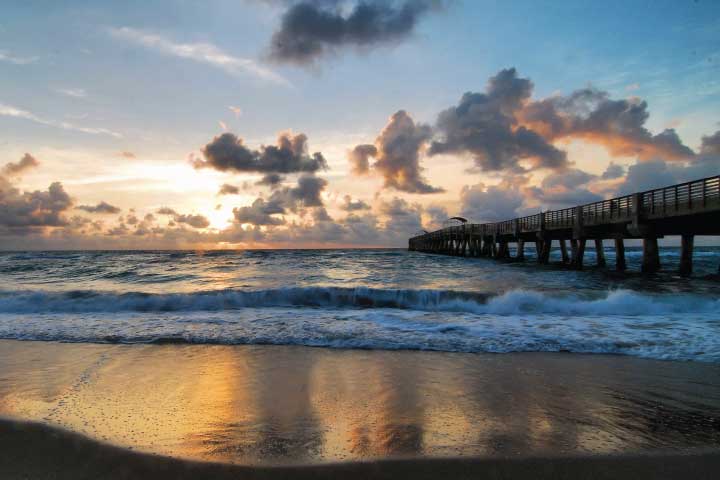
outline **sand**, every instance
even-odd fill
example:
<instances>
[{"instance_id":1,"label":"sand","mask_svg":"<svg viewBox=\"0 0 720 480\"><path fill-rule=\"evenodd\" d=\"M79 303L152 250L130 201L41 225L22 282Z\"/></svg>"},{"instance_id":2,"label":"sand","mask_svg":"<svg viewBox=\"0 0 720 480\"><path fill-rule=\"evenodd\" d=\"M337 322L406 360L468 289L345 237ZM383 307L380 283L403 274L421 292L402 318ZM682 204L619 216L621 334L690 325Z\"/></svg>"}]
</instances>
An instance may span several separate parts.
<instances>
[{"instance_id":1,"label":"sand","mask_svg":"<svg viewBox=\"0 0 720 480\"><path fill-rule=\"evenodd\" d=\"M184 475L254 478L336 478L356 475L362 478L475 478L482 473L492 478L679 478L682 472L694 479L718 469L720 445L720 365L683 362L667 362L606 355L545 354L536 353L491 355L319 349L281 346L140 345L103 345L0 341L0 416L10 419L0 423L0 478L180 478Z\"/></svg>"}]
</instances>

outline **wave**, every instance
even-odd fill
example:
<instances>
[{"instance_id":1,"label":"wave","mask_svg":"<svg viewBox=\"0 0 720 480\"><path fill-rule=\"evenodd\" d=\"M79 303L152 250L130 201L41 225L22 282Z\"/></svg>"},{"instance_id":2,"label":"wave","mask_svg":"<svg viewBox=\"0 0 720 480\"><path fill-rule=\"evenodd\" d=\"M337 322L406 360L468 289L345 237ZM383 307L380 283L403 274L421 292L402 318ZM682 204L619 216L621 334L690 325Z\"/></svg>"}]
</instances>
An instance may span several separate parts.
<instances>
[{"instance_id":1,"label":"wave","mask_svg":"<svg viewBox=\"0 0 720 480\"><path fill-rule=\"evenodd\" d=\"M441 290L381 289L362 287L319 287L295 287L255 290L226 290L163 294L134 292L122 293L82 290L60 292L38 291L0 291L0 313L18 314L31 313L171 312L223 311L247 308L278 307L294 307L343 309L348 308L383 308L438 312L460 312L475 314L509 315L538 314L577 316L582 315L617 315L630 316L690 313L712 313L720 311L720 299L690 294L655 295L626 290L605 291L604 296L592 298L575 295L556 295L530 290L514 290L499 294Z\"/></svg>"}]
</instances>

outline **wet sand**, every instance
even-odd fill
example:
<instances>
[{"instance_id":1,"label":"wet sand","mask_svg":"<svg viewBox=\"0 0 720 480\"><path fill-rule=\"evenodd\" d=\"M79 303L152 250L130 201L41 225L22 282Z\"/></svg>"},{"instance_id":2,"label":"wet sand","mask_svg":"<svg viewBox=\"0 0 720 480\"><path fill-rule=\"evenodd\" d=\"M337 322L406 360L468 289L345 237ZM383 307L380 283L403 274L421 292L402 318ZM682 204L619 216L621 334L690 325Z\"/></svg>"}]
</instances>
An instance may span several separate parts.
<instances>
[{"instance_id":1,"label":"wet sand","mask_svg":"<svg viewBox=\"0 0 720 480\"><path fill-rule=\"evenodd\" d=\"M634 480L646 478L658 480L682 478L691 478L695 480L715 479L720 468L720 455L714 451L700 451L684 454L675 453L636 455L547 457L532 457L505 459L483 458L402 459L286 466L248 466L194 461L140 453L94 441L77 434L35 423L0 420L0 478L7 480L90 480L141 479L174 480L208 478L219 480L240 478L248 480L319 479L407 479L419 480L456 479L573 479L623 479Z\"/></svg>"},{"instance_id":2,"label":"wet sand","mask_svg":"<svg viewBox=\"0 0 720 480\"><path fill-rule=\"evenodd\" d=\"M667 472L692 470L698 479L708 466L718 467L717 453L720 449L720 365L657 361L615 356L563 354L453 354L433 352L340 350L277 346L145 345L106 345L0 341L0 415L15 421L0 423L0 478L16 478L26 467L31 478L45 478L36 470L51 465L79 475L47 478L82 478L82 469L106 479L106 465L181 471L252 473L260 478L268 471L307 475L325 475L345 469L376 473L404 469L416 476L429 472L462 478L462 472L499 472L536 473L542 465L557 476L576 477L588 468L625 475L634 468L654 477L659 464ZM191 461L220 462L236 466L217 466Z\"/></svg>"}]
</instances>

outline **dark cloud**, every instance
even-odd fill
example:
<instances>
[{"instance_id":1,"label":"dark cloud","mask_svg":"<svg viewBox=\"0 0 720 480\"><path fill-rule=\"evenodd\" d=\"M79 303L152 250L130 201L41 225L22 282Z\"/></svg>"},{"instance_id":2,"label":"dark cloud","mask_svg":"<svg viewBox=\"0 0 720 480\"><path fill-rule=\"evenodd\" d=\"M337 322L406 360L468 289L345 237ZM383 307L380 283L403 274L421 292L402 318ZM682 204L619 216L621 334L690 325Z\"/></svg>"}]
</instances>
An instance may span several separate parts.
<instances>
[{"instance_id":1,"label":"dark cloud","mask_svg":"<svg viewBox=\"0 0 720 480\"><path fill-rule=\"evenodd\" d=\"M709 136L703 136L701 145L700 154L703 155L713 155L720 156L720 130Z\"/></svg>"},{"instance_id":2,"label":"dark cloud","mask_svg":"<svg viewBox=\"0 0 720 480\"><path fill-rule=\"evenodd\" d=\"M254 201L252 205L233 209L233 214L237 223L242 224L265 225L281 225L285 223L284 219L273 216L285 213L285 209L278 201L272 201L266 202L263 198L259 198Z\"/></svg>"},{"instance_id":3,"label":"dark cloud","mask_svg":"<svg viewBox=\"0 0 720 480\"><path fill-rule=\"evenodd\" d=\"M271 173L263 176L256 184L259 185L265 185L269 186L274 187L281 183L284 178L280 175L275 173Z\"/></svg>"},{"instance_id":4,"label":"dark cloud","mask_svg":"<svg viewBox=\"0 0 720 480\"><path fill-rule=\"evenodd\" d=\"M364 210L368 210L372 207L365 202L361 200L357 200L353 201L351 195L344 195L344 202L340 208L348 212L359 211Z\"/></svg>"},{"instance_id":5,"label":"dark cloud","mask_svg":"<svg viewBox=\"0 0 720 480\"><path fill-rule=\"evenodd\" d=\"M348 158L351 164L352 172L357 175L364 175L369 173L370 169L370 157L373 157L377 155L377 150L374 145L366 144L358 145L348 153Z\"/></svg>"},{"instance_id":6,"label":"dark cloud","mask_svg":"<svg viewBox=\"0 0 720 480\"><path fill-rule=\"evenodd\" d=\"M22 192L11 184L8 180L0 175L0 226L14 228L37 227L51 227L64 226L68 223L63 214L72 207L73 201L59 182L53 182L46 191Z\"/></svg>"},{"instance_id":7,"label":"dark cloud","mask_svg":"<svg viewBox=\"0 0 720 480\"><path fill-rule=\"evenodd\" d=\"M239 187L233 185L227 184L222 184L218 192L218 195L235 195L239 194L240 190Z\"/></svg>"},{"instance_id":8,"label":"dark cloud","mask_svg":"<svg viewBox=\"0 0 720 480\"><path fill-rule=\"evenodd\" d=\"M610 162L606 169L603 173L601 177L604 180L610 180L620 178L625 175L625 168L621 165Z\"/></svg>"},{"instance_id":9,"label":"dark cloud","mask_svg":"<svg viewBox=\"0 0 720 480\"><path fill-rule=\"evenodd\" d=\"M327 185L327 180L308 174L298 178L296 187L287 187L275 190L269 200L289 209L294 212L303 207L322 207L324 204L320 195Z\"/></svg>"},{"instance_id":10,"label":"dark cloud","mask_svg":"<svg viewBox=\"0 0 720 480\"><path fill-rule=\"evenodd\" d=\"M607 92L591 88L579 89L568 96L558 96L527 104L520 115L524 123L540 133L549 141L564 138L576 138L604 145L612 155L633 156L643 159L661 157L671 160L682 160L691 158L695 153L683 143L674 129L667 129L660 133L653 135L645 126L649 113L646 102L635 98L618 100L611 100Z\"/></svg>"},{"instance_id":11,"label":"dark cloud","mask_svg":"<svg viewBox=\"0 0 720 480\"><path fill-rule=\"evenodd\" d=\"M195 159L192 163L196 169L211 168L225 172L293 173L308 172L312 173L328 167L326 161L321 153L317 152L309 155L307 149L307 138L304 134L292 135L286 133L279 135L276 146L261 146L259 150L253 150L246 147L241 139L231 133L223 133L215 138L203 148L205 160Z\"/></svg>"},{"instance_id":12,"label":"dark cloud","mask_svg":"<svg viewBox=\"0 0 720 480\"><path fill-rule=\"evenodd\" d=\"M194 228L207 228L210 224L209 220L205 216L198 214L179 214L174 217L175 222L189 225Z\"/></svg>"},{"instance_id":13,"label":"dark cloud","mask_svg":"<svg viewBox=\"0 0 720 480\"><path fill-rule=\"evenodd\" d=\"M338 48L350 46L366 48L399 41L409 36L421 16L441 5L441 0L412 0L396 1L364 0L356 1L349 12L344 12L343 7L347 6L347 2L333 1L303 0L289 3L289 7L282 16L280 28L273 34L270 49L270 58L278 61L309 65L322 56L335 52Z\"/></svg>"},{"instance_id":14,"label":"dark cloud","mask_svg":"<svg viewBox=\"0 0 720 480\"><path fill-rule=\"evenodd\" d=\"M95 205L79 205L74 208L90 213L107 214L118 214L121 210L120 208L112 205L104 201L102 201Z\"/></svg>"},{"instance_id":15,"label":"dark cloud","mask_svg":"<svg viewBox=\"0 0 720 480\"><path fill-rule=\"evenodd\" d=\"M27 152L19 161L14 163L10 162L5 165L1 171L2 175L9 176L13 176L18 175L27 170L34 167L38 166L39 164L38 160Z\"/></svg>"},{"instance_id":16,"label":"dark cloud","mask_svg":"<svg viewBox=\"0 0 720 480\"><path fill-rule=\"evenodd\" d=\"M400 110L391 117L389 122L377 138L374 145L358 145L349 153L349 158L356 173L363 173L371 169L384 177L384 187L411 193L427 194L443 192L443 189L429 185L423 177L419 161L419 157L431 135L431 130L429 126L415 123L411 117L404 111ZM374 163L370 166L368 156L374 157Z\"/></svg>"},{"instance_id":17,"label":"dark cloud","mask_svg":"<svg viewBox=\"0 0 720 480\"><path fill-rule=\"evenodd\" d=\"M531 96L533 85L529 79L517 78L517 71L513 68L501 71L489 80L486 93L467 93L462 96L459 104L444 111L439 114L436 127L441 136L439 140L433 142L429 151L430 155L453 153L460 154L470 154L479 168L486 171L508 171L521 172L525 170L521 164L522 160L529 163L532 168L564 168L567 164L566 153L558 149L536 132L519 124L515 115Z\"/></svg>"}]
</instances>

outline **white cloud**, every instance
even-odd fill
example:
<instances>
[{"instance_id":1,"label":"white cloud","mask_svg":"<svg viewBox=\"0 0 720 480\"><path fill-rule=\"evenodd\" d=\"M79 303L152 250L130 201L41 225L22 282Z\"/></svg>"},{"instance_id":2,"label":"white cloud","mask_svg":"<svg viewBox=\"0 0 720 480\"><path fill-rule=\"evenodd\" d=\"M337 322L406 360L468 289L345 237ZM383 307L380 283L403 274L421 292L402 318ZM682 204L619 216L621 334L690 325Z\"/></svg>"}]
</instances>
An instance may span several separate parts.
<instances>
[{"instance_id":1,"label":"white cloud","mask_svg":"<svg viewBox=\"0 0 720 480\"><path fill-rule=\"evenodd\" d=\"M236 118L240 118L238 117L242 114L242 110L240 107L234 106L228 106L228 109L232 111L235 114Z\"/></svg>"},{"instance_id":2,"label":"white cloud","mask_svg":"<svg viewBox=\"0 0 720 480\"><path fill-rule=\"evenodd\" d=\"M110 34L116 37L168 55L189 59L216 67L234 76L239 76L248 73L260 78L285 86L292 86L286 79L272 71L260 65L254 60L230 55L211 43L175 43L159 35L145 32L130 27L110 28Z\"/></svg>"},{"instance_id":3,"label":"white cloud","mask_svg":"<svg viewBox=\"0 0 720 480\"><path fill-rule=\"evenodd\" d=\"M19 57L12 55L6 51L0 50L0 61L11 63L18 65L24 65L33 63L37 61L38 57Z\"/></svg>"},{"instance_id":4,"label":"white cloud","mask_svg":"<svg viewBox=\"0 0 720 480\"><path fill-rule=\"evenodd\" d=\"M91 134L98 134L109 135L119 139L123 136L119 133L108 129L102 128L88 127L80 126L67 122L50 120L39 117L32 113L6 104L0 103L0 116L4 116L25 119L43 125L50 126L67 130L76 131Z\"/></svg>"},{"instance_id":5,"label":"white cloud","mask_svg":"<svg viewBox=\"0 0 720 480\"><path fill-rule=\"evenodd\" d=\"M84 89L76 88L59 88L55 90L61 94L72 97L77 98L83 98L87 97L87 93Z\"/></svg>"}]
</instances>

